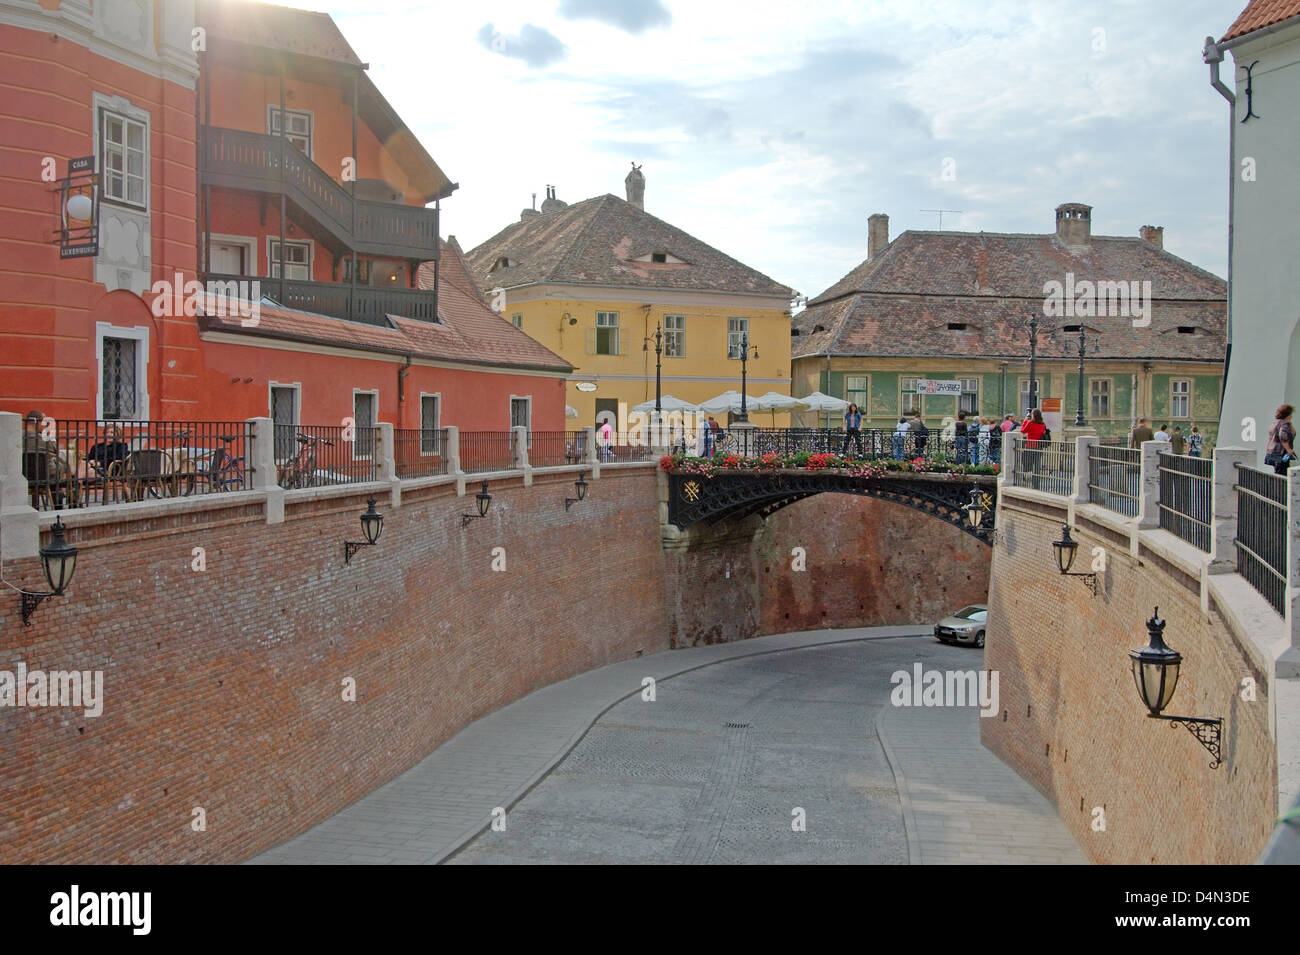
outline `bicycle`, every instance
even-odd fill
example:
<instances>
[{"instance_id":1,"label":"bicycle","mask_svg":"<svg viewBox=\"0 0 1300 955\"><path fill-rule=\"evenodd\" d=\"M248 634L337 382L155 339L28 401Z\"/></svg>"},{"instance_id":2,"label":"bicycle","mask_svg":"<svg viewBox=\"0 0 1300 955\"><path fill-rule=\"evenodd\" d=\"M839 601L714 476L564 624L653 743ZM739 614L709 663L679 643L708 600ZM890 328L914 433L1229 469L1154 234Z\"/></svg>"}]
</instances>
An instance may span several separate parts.
<instances>
[{"instance_id":1,"label":"bicycle","mask_svg":"<svg viewBox=\"0 0 1300 955\"><path fill-rule=\"evenodd\" d=\"M212 436L220 445L213 449L199 449L203 454L190 456L184 463L184 468L177 471L175 492L181 496L187 496L195 491L200 481L208 483L210 491L219 492L245 489L248 483L244 456L233 457L227 449L227 443L239 440L240 436L220 434ZM182 433L182 438L188 438L189 431ZM182 447L188 451L188 444Z\"/></svg>"},{"instance_id":2,"label":"bicycle","mask_svg":"<svg viewBox=\"0 0 1300 955\"><path fill-rule=\"evenodd\" d=\"M298 452L292 460L278 469L277 482L280 487L286 489L296 489L315 486L318 482L317 476L316 445L333 446L333 441L309 435L297 434L296 439L299 445Z\"/></svg>"}]
</instances>

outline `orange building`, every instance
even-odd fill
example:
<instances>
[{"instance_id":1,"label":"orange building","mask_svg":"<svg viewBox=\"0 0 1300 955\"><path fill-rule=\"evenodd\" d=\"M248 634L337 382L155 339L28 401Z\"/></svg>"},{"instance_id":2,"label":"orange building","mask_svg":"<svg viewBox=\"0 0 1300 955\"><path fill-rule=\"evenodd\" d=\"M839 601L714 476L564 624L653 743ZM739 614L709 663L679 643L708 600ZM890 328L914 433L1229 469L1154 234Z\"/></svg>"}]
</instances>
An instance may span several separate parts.
<instances>
[{"instance_id":1,"label":"orange building","mask_svg":"<svg viewBox=\"0 0 1300 955\"><path fill-rule=\"evenodd\" d=\"M0 1L0 184L0 411L38 410L55 419L227 420L269 415L282 425L390 422L402 429L456 425L464 430L501 431L518 424L551 432L564 430L564 382L572 367L491 311L464 269L457 246L439 240L440 202L456 189L369 78L362 62L328 15L237 0L144 0L123 5L76 0ZM51 240L65 203L57 184L76 157L90 157L99 175L97 251L67 259Z\"/></svg>"}]
</instances>

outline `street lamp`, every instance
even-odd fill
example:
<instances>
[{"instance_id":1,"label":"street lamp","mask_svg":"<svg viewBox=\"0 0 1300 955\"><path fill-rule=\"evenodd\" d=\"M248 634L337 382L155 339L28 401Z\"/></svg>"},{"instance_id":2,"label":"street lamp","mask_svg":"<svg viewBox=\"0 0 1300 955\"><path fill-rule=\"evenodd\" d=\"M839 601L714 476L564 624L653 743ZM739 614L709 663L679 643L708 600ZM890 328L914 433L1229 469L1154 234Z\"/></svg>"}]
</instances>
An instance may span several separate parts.
<instances>
[{"instance_id":1,"label":"street lamp","mask_svg":"<svg viewBox=\"0 0 1300 955\"><path fill-rule=\"evenodd\" d=\"M643 338L643 351L648 351L648 343L652 336L655 341L656 367L656 380L655 409L656 417L662 413L661 402L661 370L662 348L662 325L657 321L655 335Z\"/></svg>"},{"instance_id":2,"label":"street lamp","mask_svg":"<svg viewBox=\"0 0 1300 955\"><path fill-rule=\"evenodd\" d=\"M372 497L367 498L368 509L359 517L362 525L364 540L355 542L345 540L345 565L350 564L350 560L361 547L375 545L382 531L383 517L375 508L376 500Z\"/></svg>"},{"instance_id":3,"label":"street lamp","mask_svg":"<svg viewBox=\"0 0 1300 955\"><path fill-rule=\"evenodd\" d=\"M742 386L741 395L742 399L740 413L734 419L734 423L748 423L746 386L747 382L747 362L750 356L750 349L747 330L742 335L739 351L739 356L742 363ZM757 346L754 346L752 358L759 358Z\"/></svg>"},{"instance_id":4,"label":"street lamp","mask_svg":"<svg viewBox=\"0 0 1300 955\"><path fill-rule=\"evenodd\" d=\"M1029 407L1026 412L1031 413L1034 408L1038 407L1038 394L1036 374L1036 358L1039 321L1037 312L1031 312L1029 316L1028 327L1030 334L1029 381ZM1017 408L1017 414L1021 410Z\"/></svg>"},{"instance_id":5,"label":"street lamp","mask_svg":"<svg viewBox=\"0 0 1300 955\"><path fill-rule=\"evenodd\" d=\"M566 511L570 508L572 504L582 501L585 497L589 484L585 479L585 472L580 472L579 477L575 484L577 494L577 498L566 498L565 503Z\"/></svg>"},{"instance_id":6,"label":"street lamp","mask_svg":"<svg viewBox=\"0 0 1300 955\"><path fill-rule=\"evenodd\" d=\"M1076 557L1079 545L1071 536L1069 524L1062 524L1062 538L1052 543L1060 574L1064 576L1074 576L1083 578L1085 585L1090 588L1094 597L1098 596L1098 582L1096 573L1071 573L1070 570Z\"/></svg>"},{"instance_id":7,"label":"street lamp","mask_svg":"<svg viewBox=\"0 0 1300 955\"><path fill-rule=\"evenodd\" d=\"M1152 618L1147 621L1149 643L1147 647L1132 649L1129 654L1136 686L1142 702L1149 710L1148 717L1166 720L1175 725L1182 724L1213 757L1210 768L1215 769L1221 764L1220 742L1223 719L1163 715L1164 710L1172 700L1177 684L1182 659L1180 654L1167 646L1162 639L1166 621L1159 618L1157 606Z\"/></svg>"},{"instance_id":8,"label":"street lamp","mask_svg":"<svg viewBox=\"0 0 1300 955\"><path fill-rule=\"evenodd\" d=\"M31 616L39 604L50 597L62 596L69 585L75 572L78 549L65 540L65 528L59 516L51 529L51 543L38 549L44 575L50 590L45 592L20 590L23 624L29 626Z\"/></svg>"},{"instance_id":9,"label":"street lamp","mask_svg":"<svg viewBox=\"0 0 1300 955\"><path fill-rule=\"evenodd\" d=\"M1080 323L1079 330L1077 407L1075 425L1082 428L1085 424L1084 413L1084 363L1087 345L1086 336L1086 327Z\"/></svg>"},{"instance_id":10,"label":"street lamp","mask_svg":"<svg viewBox=\"0 0 1300 955\"><path fill-rule=\"evenodd\" d=\"M485 517L492 501L492 497L488 490L488 482L485 478L482 482L481 489L475 496L476 500L478 513L477 517ZM462 527L467 526L476 516L472 514L462 514Z\"/></svg>"}]
</instances>

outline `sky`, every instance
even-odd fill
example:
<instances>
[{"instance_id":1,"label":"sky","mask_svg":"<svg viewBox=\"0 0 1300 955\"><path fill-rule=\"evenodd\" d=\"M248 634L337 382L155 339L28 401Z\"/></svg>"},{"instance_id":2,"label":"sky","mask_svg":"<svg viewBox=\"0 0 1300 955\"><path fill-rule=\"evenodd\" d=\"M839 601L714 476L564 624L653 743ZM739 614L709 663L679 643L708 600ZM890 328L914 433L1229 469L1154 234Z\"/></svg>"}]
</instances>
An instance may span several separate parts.
<instances>
[{"instance_id":1,"label":"sky","mask_svg":"<svg viewBox=\"0 0 1300 955\"><path fill-rule=\"evenodd\" d=\"M385 95L460 190L443 202L443 228L469 250L510 224L551 186L568 203L610 192L621 197L631 161L643 166L646 210L809 297L823 291L866 257L868 215L889 214L891 239L906 229L938 229L940 208L945 231L1053 232L1055 206L1066 201L1093 205L1093 234L1136 236L1141 225L1163 226L1166 250L1226 277L1229 106L1212 88L1200 53L1206 36L1222 37L1246 0L1021 0L483 0L477 3L392 0L280 0L331 14Z\"/></svg>"}]
</instances>

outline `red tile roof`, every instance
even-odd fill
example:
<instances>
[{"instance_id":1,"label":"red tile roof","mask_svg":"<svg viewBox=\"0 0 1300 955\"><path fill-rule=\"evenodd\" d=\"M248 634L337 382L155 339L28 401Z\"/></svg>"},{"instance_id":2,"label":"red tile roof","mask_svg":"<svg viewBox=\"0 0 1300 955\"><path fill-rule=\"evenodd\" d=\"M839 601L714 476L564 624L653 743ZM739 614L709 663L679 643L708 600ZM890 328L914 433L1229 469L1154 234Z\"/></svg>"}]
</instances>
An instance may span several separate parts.
<instances>
[{"instance_id":1,"label":"red tile roof","mask_svg":"<svg viewBox=\"0 0 1300 955\"><path fill-rule=\"evenodd\" d=\"M1230 27L1220 42L1231 40L1249 33L1300 15L1300 0L1252 0Z\"/></svg>"},{"instance_id":2,"label":"red tile roof","mask_svg":"<svg viewBox=\"0 0 1300 955\"><path fill-rule=\"evenodd\" d=\"M200 320L201 330L230 332L254 338L268 338L376 352L392 355L509 368L549 371L561 376L573 371L570 364L494 312L484 302L470 280L457 245L443 241L438 291L439 324L390 315L388 328L261 304L258 325L244 328L238 315L219 316L213 299ZM421 287L432 288L432 263L424 263L419 273Z\"/></svg>"},{"instance_id":3,"label":"red tile roof","mask_svg":"<svg viewBox=\"0 0 1300 955\"><path fill-rule=\"evenodd\" d=\"M1031 311L1041 316L1039 355L1064 359L1077 353L1077 332L1064 332L1064 326L1084 325L1098 346L1097 358L1222 361L1226 342L1226 285L1223 280L1139 238L1092 236L1086 250L1070 251L1053 235L906 231L872 259L864 261L792 319L792 358L820 355L1022 357L1028 345L1024 325ZM1151 281L1151 325L1134 328L1131 317L1043 317L1044 285L1050 279L1064 284L1070 272L1075 281Z\"/></svg>"}]
</instances>

